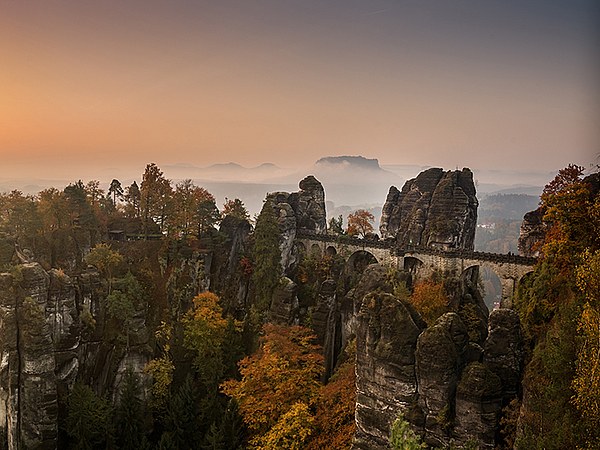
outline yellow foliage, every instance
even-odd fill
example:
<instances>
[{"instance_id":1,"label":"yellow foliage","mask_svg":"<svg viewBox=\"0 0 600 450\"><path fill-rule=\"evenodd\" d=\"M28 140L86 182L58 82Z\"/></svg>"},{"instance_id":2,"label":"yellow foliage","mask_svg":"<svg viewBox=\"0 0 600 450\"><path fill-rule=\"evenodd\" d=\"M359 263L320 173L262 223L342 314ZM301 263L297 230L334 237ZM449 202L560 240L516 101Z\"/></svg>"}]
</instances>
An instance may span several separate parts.
<instances>
[{"instance_id":1,"label":"yellow foliage","mask_svg":"<svg viewBox=\"0 0 600 450\"><path fill-rule=\"evenodd\" d=\"M251 440L250 445L253 450L278 450L282 449L291 450L302 450L306 441L313 431L313 425L315 420L306 404L302 402L297 402L291 407L289 411L282 415L278 421L266 434L258 436Z\"/></svg>"},{"instance_id":2,"label":"yellow foliage","mask_svg":"<svg viewBox=\"0 0 600 450\"><path fill-rule=\"evenodd\" d=\"M412 294L410 300L429 327L443 314L448 311L449 305L449 300L442 284L437 284L431 279L420 280L415 283L414 289Z\"/></svg>"}]
</instances>

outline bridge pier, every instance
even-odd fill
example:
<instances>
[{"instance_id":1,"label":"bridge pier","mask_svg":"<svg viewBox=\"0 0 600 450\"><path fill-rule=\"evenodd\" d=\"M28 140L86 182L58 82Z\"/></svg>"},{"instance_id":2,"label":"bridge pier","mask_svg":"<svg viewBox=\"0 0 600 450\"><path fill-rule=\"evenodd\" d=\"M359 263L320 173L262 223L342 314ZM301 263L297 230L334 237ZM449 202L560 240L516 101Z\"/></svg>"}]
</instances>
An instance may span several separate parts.
<instances>
[{"instance_id":1,"label":"bridge pier","mask_svg":"<svg viewBox=\"0 0 600 450\"><path fill-rule=\"evenodd\" d=\"M516 281L512 278L501 278L500 280L502 287L502 291L500 304L500 308L512 309L512 298L514 294Z\"/></svg>"}]
</instances>

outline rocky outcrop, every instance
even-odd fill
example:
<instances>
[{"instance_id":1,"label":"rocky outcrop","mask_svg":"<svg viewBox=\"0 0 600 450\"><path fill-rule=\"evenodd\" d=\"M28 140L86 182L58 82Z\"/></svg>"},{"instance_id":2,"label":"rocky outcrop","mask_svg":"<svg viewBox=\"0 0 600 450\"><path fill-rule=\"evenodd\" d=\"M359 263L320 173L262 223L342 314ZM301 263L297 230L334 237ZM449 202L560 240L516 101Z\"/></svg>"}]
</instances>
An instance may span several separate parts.
<instances>
[{"instance_id":1,"label":"rocky outcrop","mask_svg":"<svg viewBox=\"0 0 600 450\"><path fill-rule=\"evenodd\" d=\"M415 350L418 337L425 325L422 319L408 302L402 301L387 293L371 293L364 297L358 320L356 335L357 339L356 380L356 414L357 430L354 438L353 449L389 449L389 431L399 412L409 410L417 399L417 378L415 372Z\"/></svg>"},{"instance_id":2,"label":"rocky outcrop","mask_svg":"<svg viewBox=\"0 0 600 450\"><path fill-rule=\"evenodd\" d=\"M233 274L239 263L238 258L239 255L246 250L251 229L250 223L246 220L241 219L230 215L227 215L223 220L220 225L219 231L227 236L228 240L225 244L225 248L228 253L228 257L226 273L229 277Z\"/></svg>"},{"instance_id":3,"label":"rocky outcrop","mask_svg":"<svg viewBox=\"0 0 600 450\"><path fill-rule=\"evenodd\" d=\"M383 238L394 237L400 246L419 245L449 249L457 248L470 250L474 249L474 240L476 227L478 202L472 172L466 168L461 171L451 171L445 172L439 168L433 168L419 174L417 178L407 181L400 192L396 187L391 186L382 211L380 233Z\"/></svg>"},{"instance_id":4,"label":"rocky outcrop","mask_svg":"<svg viewBox=\"0 0 600 450\"><path fill-rule=\"evenodd\" d=\"M357 428L352 449L369 450L388 449L391 424L400 411L427 444L438 447L449 445L453 438L458 445L464 445L470 437L474 438L482 449L495 449L502 409L518 392L523 365L523 339L518 315L514 311L503 309L491 313L483 349L477 342L470 341L470 334L479 327L468 329L458 313L446 313L428 328L410 304L394 297L361 280L363 290L369 287L376 291L364 295L357 321L356 336L356 385L357 393L356 416ZM367 268L377 278L377 264Z\"/></svg>"},{"instance_id":5,"label":"rocky outcrop","mask_svg":"<svg viewBox=\"0 0 600 450\"><path fill-rule=\"evenodd\" d=\"M521 377L524 366L524 341L518 312L508 309L500 309L492 312L489 318L489 333L484 346L483 363L493 371L500 378L502 385L502 392L506 404L519 393Z\"/></svg>"},{"instance_id":6,"label":"rocky outcrop","mask_svg":"<svg viewBox=\"0 0 600 450\"><path fill-rule=\"evenodd\" d=\"M297 294L298 287L293 281L286 277L285 277L280 280L279 284L275 289L273 293L273 297L270 308L270 321L275 324L282 325L297 325L298 309L299 304Z\"/></svg>"},{"instance_id":7,"label":"rocky outcrop","mask_svg":"<svg viewBox=\"0 0 600 450\"><path fill-rule=\"evenodd\" d=\"M518 249L521 256L532 257L539 257L541 252L541 246L545 238L546 232L551 228L552 224L543 220L545 212L545 208L541 207L533 211L526 213L521 224L520 233L518 240Z\"/></svg>"},{"instance_id":8,"label":"rocky outcrop","mask_svg":"<svg viewBox=\"0 0 600 450\"><path fill-rule=\"evenodd\" d=\"M58 440L59 406L73 386L76 378L83 378L100 394L107 392L115 396L120 388L120 380L127 367L132 367L140 376L143 385L148 386L148 375L140 373L149 360L150 350L147 345L149 336L146 326L145 307L139 304L129 327L129 350L118 356L113 346L106 343L105 332L104 291L96 270L86 271L77 276L69 276L59 269L44 270L38 262L13 266L11 273L0 274L0 426L9 449L26 448L57 448Z\"/></svg>"},{"instance_id":9,"label":"rocky outcrop","mask_svg":"<svg viewBox=\"0 0 600 450\"><path fill-rule=\"evenodd\" d=\"M320 234L326 233L327 227L325 201L325 194L322 184L312 174L299 182L300 191L292 193L280 192L275 192L268 195L266 200L271 202L276 214L280 232L281 265L286 272L297 264L299 260L299 250L293 245L297 230L303 230Z\"/></svg>"},{"instance_id":10,"label":"rocky outcrop","mask_svg":"<svg viewBox=\"0 0 600 450\"><path fill-rule=\"evenodd\" d=\"M467 347L468 341L467 330L457 314L453 313L448 313L438 319L432 327L428 328L419 336L417 344L416 357L419 401L419 405L425 417L425 442L431 445L448 445L454 414L454 401L458 379L463 359L462 355Z\"/></svg>"},{"instance_id":11,"label":"rocky outcrop","mask_svg":"<svg viewBox=\"0 0 600 450\"><path fill-rule=\"evenodd\" d=\"M342 345L341 340L341 327L340 314L337 306L337 294L336 290L337 286L335 280L325 280L321 285L317 300L317 304L314 308L311 315L312 323L312 328L316 335L315 344L320 345L323 349L323 354L325 362L325 369L321 379L324 383L332 374Z\"/></svg>"},{"instance_id":12,"label":"rocky outcrop","mask_svg":"<svg viewBox=\"0 0 600 450\"><path fill-rule=\"evenodd\" d=\"M478 362L473 362L464 369L461 379L457 386L454 430L455 440L458 445L464 445L469 438L474 438L478 444L478 448L482 450L486 449L491 450L496 447L496 436L502 408L502 386L500 378L486 366Z\"/></svg>"}]
</instances>

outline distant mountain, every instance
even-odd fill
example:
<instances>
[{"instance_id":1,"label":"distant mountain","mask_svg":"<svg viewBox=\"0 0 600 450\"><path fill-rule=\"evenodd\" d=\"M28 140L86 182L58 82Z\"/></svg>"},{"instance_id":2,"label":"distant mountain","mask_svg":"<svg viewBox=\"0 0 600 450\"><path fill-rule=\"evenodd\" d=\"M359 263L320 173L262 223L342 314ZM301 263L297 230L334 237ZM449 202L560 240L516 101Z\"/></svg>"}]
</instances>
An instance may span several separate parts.
<instances>
[{"instance_id":1,"label":"distant mountain","mask_svg":"<svg viewBox=\"0 0 600 450\"><path fill-rule=\"evenodd\" d=\"M378 160L374 158L370 159L360 156L330 156L328 157L324 157L318 160L315 164L315 166L333 165L341 165L347 167L351 167L370 170L381 170Z\"/></svg>"}]
</instances>

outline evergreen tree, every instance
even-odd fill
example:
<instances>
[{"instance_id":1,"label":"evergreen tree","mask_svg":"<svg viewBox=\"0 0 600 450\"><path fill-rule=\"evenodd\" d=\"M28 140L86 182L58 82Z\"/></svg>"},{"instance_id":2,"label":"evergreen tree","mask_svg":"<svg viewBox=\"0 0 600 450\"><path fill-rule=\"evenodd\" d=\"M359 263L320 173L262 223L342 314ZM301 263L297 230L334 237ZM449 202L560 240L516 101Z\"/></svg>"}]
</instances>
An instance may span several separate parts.
<instances>
[{"instance_id":1,"label":"evergreen tree","mask_svg":"<svg viewBox=\"0 0 600 450\"><path fill-rule=\"evenodd\" d=\"M111 448L114 438L114 433L112 425L113 414L113 410L110 404L106 398L98 398L91 389L80 380L76 384L68 400L68 414L65 420L65 426L67 433L71 439L71 448L79 450L92 450L98 448Z\"/></svg>"},{"instance_id":2,"label":"evergreen tree","mask_svg":"<svg viewBox=\"0 0 600 450\"><path fill-rule=\"evenodd\" d=\"M200 392L194 384L191 376L188 376L180 388L176 395L172 396L168 406L164 421L165 431L161 437L159 448L175 448L179 450L185 450L197 448L202 436L199 421L201 411L200 398Z\"/></svg>"},{"instance_id":3,"label":"evergreen tree","mask_svg":"<svg viewBox=\"0 0 600 450\"><path fill-rule=\"evenodd\" d=\"M128 368L124 377L124 386L121 392L119 403L116 413L117 444L121 450L137 450L143 448L147 445L146 439L144 435L144 414L140 398L141 390L139 384L139 379L132 369Z\"/></svg>"},{"instance_id":4,"label":"evergreen tree","mask_svg":"<svg viewBox=\"0 0 600 450\"><path fill-rule=\"evenodd\" d=\"M122 198L124 192L121 184L119 180L115 179L113 179L109 187L108 191L109 195L112 195L112 200L114 205L116 206L117 204L117 198Z\"/></svg>"},{"instance_id":5,"label":"evergreen tree","mask_svg":"<svg viewBox=\"0 0 600 450\"><path fill-rule=\"evenodd\" d=\"M263 311L269 308L272 300L273 292L278 283L282 273L280 262L281 256L279 245L279 228L271 202L267 200L264 204L260 214L257 220L254 236L255 240L252 253L255 264L254 265L253 279L256 289L256 293L259 310Z\"/></svg>"}]
</instances>

